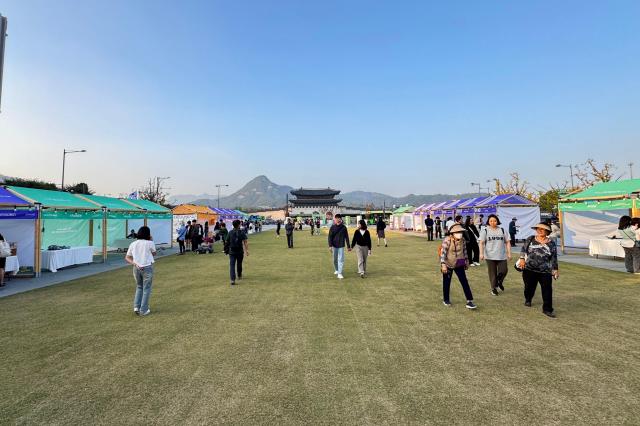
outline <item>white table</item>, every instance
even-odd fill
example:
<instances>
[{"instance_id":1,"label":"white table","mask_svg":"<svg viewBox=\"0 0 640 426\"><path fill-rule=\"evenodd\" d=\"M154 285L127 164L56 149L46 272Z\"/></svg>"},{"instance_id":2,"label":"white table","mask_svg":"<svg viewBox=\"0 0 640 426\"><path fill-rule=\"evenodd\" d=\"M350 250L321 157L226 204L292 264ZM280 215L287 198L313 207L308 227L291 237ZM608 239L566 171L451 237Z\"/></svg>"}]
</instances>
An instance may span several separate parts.
<instances>
[{"instance_id":1,"label":"white table","mask_svg":"<svg viewBox=\"0 0 640 426\"><path fill-rule=\"evenodd\" d=\"M621 245L621 239L592 239L589 243L589 252L590 256L596 256L596 257L600 255L614 257L623 258L625 257L625 253Z\"/></svg>"},{"instance_id":2,"label":"white table","mask_svg":"<svg viewBox=\"0 0 640 426\"><path fill-rule=\"evenodd\" d=\"M41 263L43 269L47 269L54 273L60 268L76 265L91 263L93 262L93 255L94 247L88 246L90 247L75 247L68 249L48 251L43 249Z\"/></svg>"},{"instance_id":3,"label":"white table","mask_svg":"<svg viewBox=\"0 0 640 426\"><path fill-rule=\"evenodd\" d=\"M5 274L6 273L11 273L11 275L16 275L19 270L20 266L19 264L18 257L16 256L10 256L6 258Z\"/></svg>"}]
</instances>

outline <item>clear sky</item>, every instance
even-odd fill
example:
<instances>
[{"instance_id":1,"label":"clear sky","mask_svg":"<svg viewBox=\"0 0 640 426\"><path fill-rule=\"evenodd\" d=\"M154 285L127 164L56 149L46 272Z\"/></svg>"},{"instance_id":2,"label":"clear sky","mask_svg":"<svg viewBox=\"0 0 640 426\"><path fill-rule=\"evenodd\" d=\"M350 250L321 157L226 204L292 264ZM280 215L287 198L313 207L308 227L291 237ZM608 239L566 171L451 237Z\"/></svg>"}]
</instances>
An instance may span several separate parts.
<instances>
[{"instance_id":1,"label":"clear sky","mask_svg":"<svg viewBox=\"0 0 640 426\"><path fill-rule=\"evenodd\" d=\"M86 181L101 193L119 194L141 185L151 176L170 176L171 193L214 193L215 183L229 183L231 192L259 173L280 184L385 192L392 195L471 191L470 181L481 181L519 171L525 179L538 184L568 180L568 170L554 168L555 163L581 162L589 158L616 163L621 174L640 148L640 1L625 1L318 1L0 0L0 11L9 21L0 131L0 174L60 181L62 149L88 149L88 153L69 156L66 182ZM640 177L640 159L634 173Z\"/></svg>"}]
</instances>

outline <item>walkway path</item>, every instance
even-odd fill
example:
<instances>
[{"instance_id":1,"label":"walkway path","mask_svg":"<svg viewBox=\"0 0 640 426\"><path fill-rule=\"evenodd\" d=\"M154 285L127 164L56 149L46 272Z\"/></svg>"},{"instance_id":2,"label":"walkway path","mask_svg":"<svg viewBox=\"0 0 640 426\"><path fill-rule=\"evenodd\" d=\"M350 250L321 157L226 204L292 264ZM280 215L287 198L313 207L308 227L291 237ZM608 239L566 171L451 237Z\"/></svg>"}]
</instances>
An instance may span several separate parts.
<instances>
[{"instance_id":1,"label":"walkway path","mask_svg":"<svg viewBox=\"0 0 640 426\"><path fill-rule=\"evenodd\" d=\"M124 253L113 253L108 255L107 263L95 263L62 269L55 273L44 271L39 278L13 278L9 281L5 281L7 286L0 288L0 298L36 289L50 286L93 275L125 267L127 264L124 259ZM177 247L172 249L158 250L158 258L176 254L178 250Z\"/></svg>"}]
</instances>

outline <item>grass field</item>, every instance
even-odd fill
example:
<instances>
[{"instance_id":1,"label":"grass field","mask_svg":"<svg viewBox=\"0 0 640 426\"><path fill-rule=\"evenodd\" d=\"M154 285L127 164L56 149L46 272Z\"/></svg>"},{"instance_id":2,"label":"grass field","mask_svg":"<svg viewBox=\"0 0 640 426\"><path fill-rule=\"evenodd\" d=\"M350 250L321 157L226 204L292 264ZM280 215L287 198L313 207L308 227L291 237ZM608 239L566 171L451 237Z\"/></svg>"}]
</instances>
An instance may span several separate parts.
<instances>
[{"instance_id":1,"label":"grass field","mask_svg":"<svg viewBox=\"0 0 640 426\"><path fill-rule=\"evenodd\" d=\"M491 297L484 265L469 271L478 311L467 311L458 281L452 284L453 309L441 305L441 279L435 254L437 244L415 237L392 233L389 248L374 248L367 279L357 278L355 253L347 254L345 281L335 279L325 238L296 233L296 249L286 250L286 239L275 240L273 231L250 237L250 256L245 263L245 280L235 287L229 286L227 258L222 254L177 256L157 262L150 316L142 318L132 315L133 279L128 268L0 300L0 424L201 424L205 423L260 424L640 424L640 349L638 304L640 287L637 277L561 263L561 277L555 287L554 301L558 320L541 315L539 290L532 309L523 307L521 276L511 268L505 284L507 293Z\"/></svg>"}]
</instances>

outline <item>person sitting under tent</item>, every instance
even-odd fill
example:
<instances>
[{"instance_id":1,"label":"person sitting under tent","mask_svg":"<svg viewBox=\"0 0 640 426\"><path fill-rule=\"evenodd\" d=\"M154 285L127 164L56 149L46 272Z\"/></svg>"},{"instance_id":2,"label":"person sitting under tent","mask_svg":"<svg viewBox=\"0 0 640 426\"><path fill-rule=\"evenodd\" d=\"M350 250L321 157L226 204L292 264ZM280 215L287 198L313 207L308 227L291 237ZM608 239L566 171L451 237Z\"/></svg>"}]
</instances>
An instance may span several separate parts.
<instances>
[{"instance_id":1,"label":"person sitting under tent","mask_svg":"<svg viewBox=\"0 0 640 426\"><path fill-rule=\"evenodd\" d=\"M131 229L130 234L125 238L130 239L136 239L137 237L137 235L134 229Z\"/></svg>"}]
</instances>

